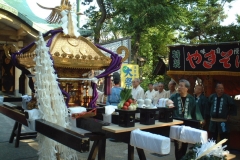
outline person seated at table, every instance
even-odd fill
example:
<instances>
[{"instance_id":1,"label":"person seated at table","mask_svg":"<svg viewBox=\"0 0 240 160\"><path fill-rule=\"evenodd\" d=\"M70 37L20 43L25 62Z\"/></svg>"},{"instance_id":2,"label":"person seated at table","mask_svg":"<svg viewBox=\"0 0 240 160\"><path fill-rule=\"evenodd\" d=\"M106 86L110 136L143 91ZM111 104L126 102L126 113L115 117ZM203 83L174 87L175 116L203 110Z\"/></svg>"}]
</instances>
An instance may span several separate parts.
<instances>
[{"instance_id":1,"label":"person seated at table","mask_svg":"<svg viewBox=\"0 0 240 160\"><path fill-rule=\"evenodd\" d=\"M144 99L145 97L145 99L149 99L153 100L153 99L155 96L155 92L156 92L153 88L153 84L151 83L148 84L148 89L145 93Z\"/></svg>"},{"instance_id":2,"label":"person seated at table","mask_svg":"<svg viewBox=\"0 0 240 160\"><path fill-rule=\"evenodd\" d=\"M156 91L154 98L153 96L153 105L156 105L158 103L159 99L164 98L165 98L165 95L166 91L164 89L164 84L161 82L160 81L158 88L160 90Z\"/></svg>"},{"instance_id":3,"label":"person seated at table","mask_svg":"<svg viewBox=\"0 0 240 160\"><path fill-rule=\"evenodd\" d=\"M132 94L132 98L136 101L139 99L144 99L144 89L140 86L140 82L141 82L139 78L135 78L132 82L132 88L133 86L131 93Z\"/></svg>"},{"instance_id":4,"label":"person seated at table","mask_svg":"<svg viewBox=\"0 0 240 160\"><path fill-rule=\"evenodd\" d=\"M118 72L115 72L113 77L113 81L114 85L111 90L111 94L109 95L108 95L106 103L108 105L112 105L117 106L121 99L120 98L120 94L122 90L122 88L120 86L120 75L118 74L119 75L115 74Z\"/></svg>"},{"instance_id":5,"label":"person seated at table","mask_svg":"<svg viewBox=\"0 0 240 160\"><path fill-rule=\"evenodd\" d=\"M156 83L153 85L154 91L158 91L159 84L157 83Z\"/></svg>"},{"instance_id":6,"label":"person seated at table","mask_svg":"<svg viewBox=\"0 0 240 160\"><path fill-rule=\"evenodd\" d=\"M179 82L178 93L172 95L170 98L174 103L174 105L176 108L173 112L173 118L191 119L198 120L202 120L202 117L198 107L196 104L194 97L187 93L190 88L190 82L184 79L181 79ZM186 153L187 151L188 143L181 142L176 140L174 140L175 150L175 156L176 160L180 160Z\"/></svg>"},{"instance_id":7,"label":"person seated at table","mask_svg":"<svg viewBox=\"0 0 240 160\"><path fill-rule=\"evenodd\" d=\"M176 88L176 82L172 80L168 83L168 88L169 90L165 92L165 96L163 97L168 98L172 97L170 96L172 95L176 93L177 93Z\"/></svg>"}]
</instances>

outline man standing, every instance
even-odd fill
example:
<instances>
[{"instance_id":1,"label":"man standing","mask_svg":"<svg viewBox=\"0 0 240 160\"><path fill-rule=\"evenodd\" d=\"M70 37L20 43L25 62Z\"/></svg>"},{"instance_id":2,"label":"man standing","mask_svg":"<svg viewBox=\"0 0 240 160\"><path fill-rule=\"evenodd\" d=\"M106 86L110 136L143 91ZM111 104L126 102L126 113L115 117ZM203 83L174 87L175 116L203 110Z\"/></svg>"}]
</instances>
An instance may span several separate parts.
<instances>
[{"instance_id":1,"label":"man standing","mask_svg":"<svg viewBox=\"0 0 240 160\"><path fill-rule=\"evenodd\" d=\"M132 98L136 100L140 99L144 99L144 91L142 87L140 85L140 80L137 78L135 78L132 82L132 86L133 86L132 90L131 94L132 92Z\"/></svg>"},{"instance_id":2,"label":"man standing","mask_svg":"<svg viewBox=\"0 0 240 160\"><path fill-rule=\"evenodd\" d=\"M188 80L183 79L179 81L178 93L172 95L170 98L174 103L174 105L176 108L177 109L173 111L173 118L191 119L202 120L202 117L200 112L196 104L194 97L187 93L190 88L190 84ZM175 148L175 156L176 160L180 160L186 153L188 145L188 143L184 143L176 140L174 140Z\"/></svg>"},{"instance_id":3,"label":"man standing","mask_svg":"<svg viewBox=\"0 0 240 160\"><path fill-rule=\"evenodd\" d=\"M117 106L120 102L121 98L120 100L120 94L122 90L122 88L120 86L120 76L117 72L114 73L117 73L113 77L114 86L111 89L111 93L112 94L108 95L106 104L108 105L112 105Z\"/></svg>"},{"instance_id":4,"label":"man standing","mask_svg":"<svg viewBox=\"0 0 240 160\"><path fill-rule=\"evenodd\" d=\"M196 106L197 104L199 108L202 116L204 120L202 124L203 125L202 127L204 126L206 121L207 115L206 115L208 107L208 100L203 94L203 86L201 85L196 85L194 89L194 97L196 102Z\"/></svg>"},{"instance_id":5,"label":"man standing","mask_svg":"<svg viewBox=\"0 0 240 160\"><path fill-rule=\"evenodd\" d=\"M153 99L153 104L156 105L157 104L159 99L161 98L165 98L165 93L166 91L164 89L164 85L161 81L159 84L158 90L159 89L156 93L154 98Z\"/></svg>"},{"instance_id":6,"label":"man standing","mask_svg":"<svg viewBox=\"0 0 240 160\"><path fill-rule=\"evenodd\" d=\"M170 96L176 93L177 93L176 90L176 82L172 80L171 80L168 85L168 89L170 90L166 91L165 96L165 98L170 98Z\"/></svg>"},{"instance_id":7,"label":"man standing","mask_svg":"<svg viewBox=\"0 0 240 160\"><path fill-rule=\"evenodd\" d=\"M215 87L215 91L217 92L209 96L209 111L211 119L210 120L209 130L211 134L210 134L212 139L217 141L218 133L220 136L220 140L225 139L223 138L228 138L228 134L229 130L228 126L227 121L230 115L234 115L234 111L236 114L236 107L233 100L229 95L225 94L224 93L224 87L222 83L217 83Z\"/></svg>"},{"instance_id":8,"label":"man standing","mask_svg":"<svg viewBox=\"0 0 240 160\"><path fill-rule=\"evenodd\" d=\"M152 101L154 97L156 92L153 88L153 84L151 83L148 84L148 89L150 89L146 91L144 99L145 98L146 99L151 99Z\"/></svg>"}]
</instances>

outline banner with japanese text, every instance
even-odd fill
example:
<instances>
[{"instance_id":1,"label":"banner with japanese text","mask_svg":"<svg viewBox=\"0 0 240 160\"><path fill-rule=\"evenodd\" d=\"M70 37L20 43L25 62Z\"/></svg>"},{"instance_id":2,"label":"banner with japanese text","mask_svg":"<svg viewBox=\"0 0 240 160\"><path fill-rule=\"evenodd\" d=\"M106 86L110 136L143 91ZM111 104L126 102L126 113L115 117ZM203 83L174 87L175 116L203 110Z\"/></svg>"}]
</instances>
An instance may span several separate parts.
<instances>
[{"instance_id":1,"label":"banner with japanese text","mask_svg":"<svg viewBox=\"0 0 240 160\"><path fill-rule=\"evenodd\" d=\"M138 65L128 64L122 64L121 69L121 73L120 71L121 77L121 87L126 88L132 88L132 80L136 79L134 78L139 78L139 67Z\"/></svg>"},{"instance_id":2,"label":"banner with japanese text","mask_svg":"<svg viewBox=\"0 0 240 160\"><path fill-rule=\"evenodd\" d=\"M199 71L227 71L236 72L240 71L240 59L239 48L240 48L238 43L222 43L224 44L203 45L205 44L194 46L186 46L184 45L168 47L170 48L169 61L169 70L182 71L194 71L192 70Z\"/></svg>"}]
</instances>

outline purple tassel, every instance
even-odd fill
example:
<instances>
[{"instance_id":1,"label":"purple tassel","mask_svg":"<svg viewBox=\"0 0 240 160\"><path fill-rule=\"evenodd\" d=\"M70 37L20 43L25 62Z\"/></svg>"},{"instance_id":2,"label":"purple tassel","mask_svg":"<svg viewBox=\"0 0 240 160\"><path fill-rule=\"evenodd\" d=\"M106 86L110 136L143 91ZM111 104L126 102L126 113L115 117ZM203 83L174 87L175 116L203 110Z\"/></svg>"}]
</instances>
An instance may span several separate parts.
<instances>
[{"instance_id":1,"label":"purple tassel","mask_svg":"<svg viewBox=\"0 0 240 160\"><path fill-rule=\"evenodd\" d=\"M89 102L89 107L94 108L98 107L96 106L96 102L98 98L97 88L96 90L97 86L97 84L92 82L91 81L91 85L93 90L92 97L93 97L90 103Z\"/></svg>"},{"instance_id":2,"label":"purple tassel","mask_svg":"<svg viewBox=\"0 0 240 160\"><path fill-rule=\"evenodd\" d=\"M112 60L110 65L104 72L97 76L96 77L97 79L105 77L104 88L104 93L105 95L109 95L110 93L111 88L110 85L111 81L111 77L109 75L114 72L120 69L122 62L121 63L122 57L118 56L119 55L115 53L97 44L95 44L96 46L97 47L102 50L106 51L107 53L111 54L111 58ZM91 101L89 106L93 108L96 108L95 104L97 100L96 96L93 93L93 99ZM93 92L97 93L96 87L96 83L94 88L92 84Z\"/></svg>"},{"instance_id":3,"label":"purple tassel","mask_svg":"<svg viewBox=\"0 0 240 160\"><path fill-rule=\"evenodd\" d=\"M111 91L111 76L107 76L105 77L104 86L104 95L109 95Z\"/></svg>"}]
</instances>

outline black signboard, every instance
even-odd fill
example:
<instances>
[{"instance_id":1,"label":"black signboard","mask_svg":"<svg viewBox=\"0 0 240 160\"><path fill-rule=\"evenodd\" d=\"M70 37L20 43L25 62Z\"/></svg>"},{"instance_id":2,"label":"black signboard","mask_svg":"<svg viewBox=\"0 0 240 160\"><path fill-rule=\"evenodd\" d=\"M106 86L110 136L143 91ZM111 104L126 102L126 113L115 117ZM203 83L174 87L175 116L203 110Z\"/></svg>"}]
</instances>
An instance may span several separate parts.
<instances>
[{"instance_id":1,"label":"black signboard","mask_svg":"<svg viewBox=\"0 0 240 160\"><path fill-rule=\"evenodd\" d=\"M170 48L169 61L169 70L176 71L194 71L192 70L199 71L230 71L235 72L240 71L240 59L239 48L240 48L238 43L225 43L223 44L206 45L190 46L185 45L177 46L172 46L168 48Z\"/></svg>"}]
</instances>

